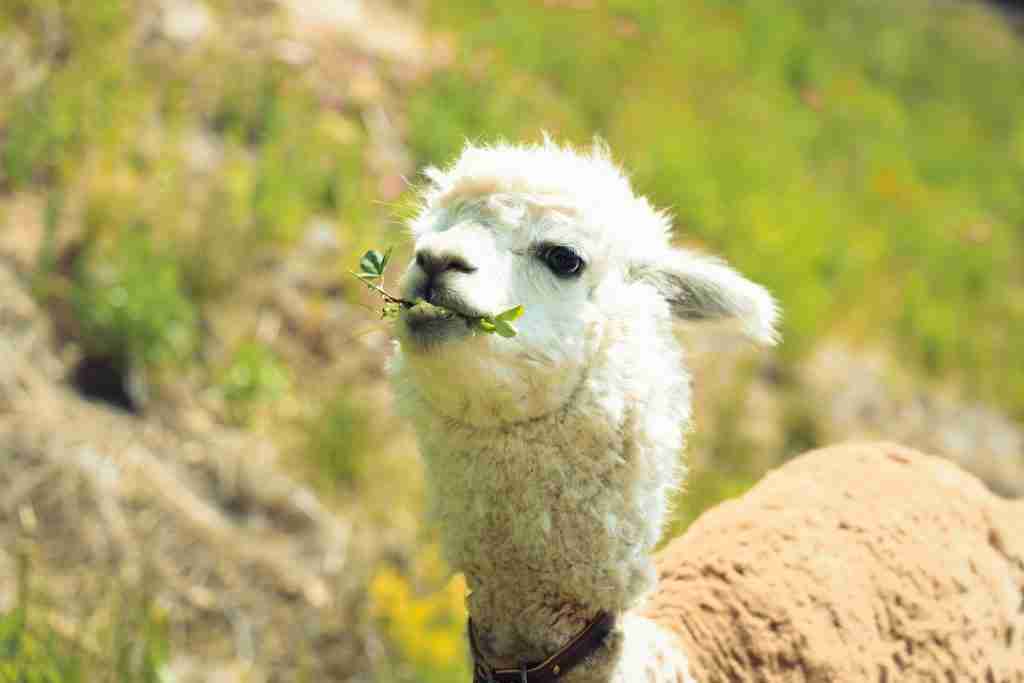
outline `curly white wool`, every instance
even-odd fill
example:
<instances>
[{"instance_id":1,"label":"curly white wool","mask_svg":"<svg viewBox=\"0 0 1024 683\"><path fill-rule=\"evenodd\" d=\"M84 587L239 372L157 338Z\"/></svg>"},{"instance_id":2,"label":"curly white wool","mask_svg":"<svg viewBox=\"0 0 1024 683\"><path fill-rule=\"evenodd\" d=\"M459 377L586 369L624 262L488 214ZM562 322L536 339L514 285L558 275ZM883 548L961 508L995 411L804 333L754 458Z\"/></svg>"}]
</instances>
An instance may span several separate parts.
<instances>
[{"instance_id":1,"label":"curly white wool","mask_svg":"<svg viewBox=\"0 0 1024 683\"><path fill-rule=\"evenodd\" d=\"M428 285L464 310L490 314L521 303L526 311L515 339L450 331L426 337L402 325L392 370L400 406L415 425L426 466L433 515L440 523L445 551L453 567L465 573L472 592L467 604L480 631L482 651L497 665L537 660L557 649L600 609L623 614L654 586L650 552L661 535L670 493L681 479L680 455L690 416L689 378L672 328L675 319L736 318L754 340L774 341L775 305L767 292L716 261L670 247L670 219L636 195L601 143L584 153L547 140L538 146L467 146L457 161L446 170L430 169L420 212L411 223L418 253L459 261L462 267L439 274ZM622 656L592 663L566 680L643 680L622 669L635 653L662 648L653 624L635 626L617 645ZM546 245L567 245L587 264L579 277L557 277L540 258ZM428 277L414 260L401 283L406 296L417 296ZM659 661L682 676L686 658L668 651Z\"/></svg>"}]
</instances>

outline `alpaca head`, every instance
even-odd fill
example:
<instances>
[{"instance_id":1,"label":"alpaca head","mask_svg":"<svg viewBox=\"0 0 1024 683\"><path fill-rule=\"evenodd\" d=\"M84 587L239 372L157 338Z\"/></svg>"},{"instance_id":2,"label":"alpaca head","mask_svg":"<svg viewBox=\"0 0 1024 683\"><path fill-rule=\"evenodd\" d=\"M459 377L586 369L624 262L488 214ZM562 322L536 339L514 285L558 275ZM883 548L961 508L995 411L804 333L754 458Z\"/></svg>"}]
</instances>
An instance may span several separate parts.
<instances>
[{"instance_id":1,"label":"alpaca head","mask_svg":"<svg viewBox=\"0 0 1024 683\"><path fill-rule=\"evenodd\" d=\"M492 315L519 304L525 308L514 339L476 333L467 320L406 311L399 325L399 375L438 414L479 428L532 419L560 408L582 382L604 347L618 345L621 356L676 348L670 336L672 320L736 319L753 340L773 342L776 307L767 292L717 261L669 246L671 227L667 216L633 193L629 181L612 162L603 144L583 153L548 141L538 146L468 146L448 169L429 169L421 208L411 224L416 253L401 281L402 295L409 299L423 299L470 316Z\"/></svg>"}]
</instances>

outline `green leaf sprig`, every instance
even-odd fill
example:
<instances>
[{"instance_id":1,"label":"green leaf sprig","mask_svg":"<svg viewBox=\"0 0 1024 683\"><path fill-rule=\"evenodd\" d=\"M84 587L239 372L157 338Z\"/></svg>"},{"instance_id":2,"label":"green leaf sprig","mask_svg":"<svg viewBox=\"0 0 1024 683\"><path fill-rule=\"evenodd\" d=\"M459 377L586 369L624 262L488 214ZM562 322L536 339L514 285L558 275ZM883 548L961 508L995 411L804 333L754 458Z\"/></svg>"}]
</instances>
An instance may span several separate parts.
<instances>
[{"instance_id":1,"label":"green leaf sprig","mask_svg":"<svg viewBox=\"0 0 1024 683\"><path fill-rule=\"evenodd\" d=\"M381 313L382 320L395 320L402 308L412 308L418 306L427 306L442 310L445 314L462 318L471 324L474 330L488 334L497 334L506 338L516 337L517 331L514 323L524 312L523 305L518 305L492 316L468 316L459 312L423 300L410 301L387 292L381 285L385 271L392 254L393 248L388 248L384 253L374 250L367 251L359 261L360 272L350 272L370 289L382 297L384 301Z\"/></svg>"}]
</instances>

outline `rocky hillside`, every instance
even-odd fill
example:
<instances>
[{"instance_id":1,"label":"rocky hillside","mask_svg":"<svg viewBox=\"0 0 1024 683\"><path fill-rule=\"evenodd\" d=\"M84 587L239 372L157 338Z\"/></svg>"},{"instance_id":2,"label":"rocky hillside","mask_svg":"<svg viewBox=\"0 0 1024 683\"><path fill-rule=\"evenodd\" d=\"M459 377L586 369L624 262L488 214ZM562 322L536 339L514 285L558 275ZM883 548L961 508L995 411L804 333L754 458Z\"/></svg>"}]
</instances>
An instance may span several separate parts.
<instances>
[{"instance_id":1,"label":"rocky hillside","mask_svg":"<svg viewBox=\"0 0 1024 683\"><path fill-rule=\"evenodd\" d=\"M382 376L388 334L351 292L344 270L393 210L377 204L403 190L411 162L390 117L400 114L401 93L432 63L422 31L406 12L364 3L208 3L173 0L80 8L61 3L17 4L1 11L0 71L5 77L0 136L0 488L0 650L15 657L11 676L52 671L52 680L213 681L379 680L396 655L368 588L382 566L415 558L418 483L394 473L415 466L415 450L391 415ZM290 175L301 184L323 182L321 203L304 203L309 189L291 184L278 195L249 204L250 194ZM89 109L106 88L123 107ZM372 449L368 435L381 431L390 436ZM409 498L397 510L383 492ZM57 654L38 644L60 642Z\"/></svg>"},{"instance_id":2,"label":"rocky hillside","mask_svg":"<svg viewBox=\"0 0 1024 683\"><path fill-rule=\"evenodd\" d=\"M17 564L28 562L30 587L56 608L46 614L47 623L58 633L101 657L107 644L100 634L126 618L128 596L145 596L143 620L156 618L169 633L174 652L168 667L180 680L216 680L215 672L258 672L263 679L292 680L302 670L317 680L346 680L367 669L368 632L360 626L366 601L366 570L351 520L326 508L309 487L289 476L267 441L236 430L214 428L198 431L139 418L113 407L84 400L66 381L69 368L57 355L50 322L7 263L0 266L0 454L0 486L5 492L0 521L0 613L16 605Z\"/></svg>"}]
</instances>

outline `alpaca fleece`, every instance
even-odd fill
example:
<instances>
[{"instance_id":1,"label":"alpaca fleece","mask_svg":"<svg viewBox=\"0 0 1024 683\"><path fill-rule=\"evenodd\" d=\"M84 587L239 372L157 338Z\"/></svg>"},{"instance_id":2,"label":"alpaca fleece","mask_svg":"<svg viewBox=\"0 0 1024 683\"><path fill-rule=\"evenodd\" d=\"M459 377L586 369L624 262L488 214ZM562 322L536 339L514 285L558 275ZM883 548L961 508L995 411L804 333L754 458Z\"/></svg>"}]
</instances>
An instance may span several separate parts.
<instances>
[{"instance_id":1,"label":"alpaca fleece","mask_svg":"<svg viewBox=\"0 0 1024 683\"><path fill-rule=\"evenodd\" d=\"M641 612L675 633L689 656L695 679L702 683L868 681L921 681L999 683L1024 683L1024 503L996 498L975 479L951 463L892 444L858 444L813 451L770 474L745 496L709 511L658 556L659 588Z\"/></svg>"},{"instance_id":2,"label":"alpaca fleece","mask_svg":"<svg viewBox=\"0 0 1024 683\"><path fill-rule=\"evenodd\" d=\"M412 386L399 387L401 404L416 426L425 463L432 513L439 523L448 561L465 573L470 590L469 609L481 632L480 647L494 665L515 666L519 661L505 659L512 652L519 660L540 661L566 641L600 610L623 612L653 587L653 565L649 554L659 538L669 495L678 480L678 452L682 444L689 390L678 352L657 342L664 337L630 334L628 319L606 327L598 350L566 403L555 412L496 428L481 428L436 415Z\"/></svg>"}]
</instances>

